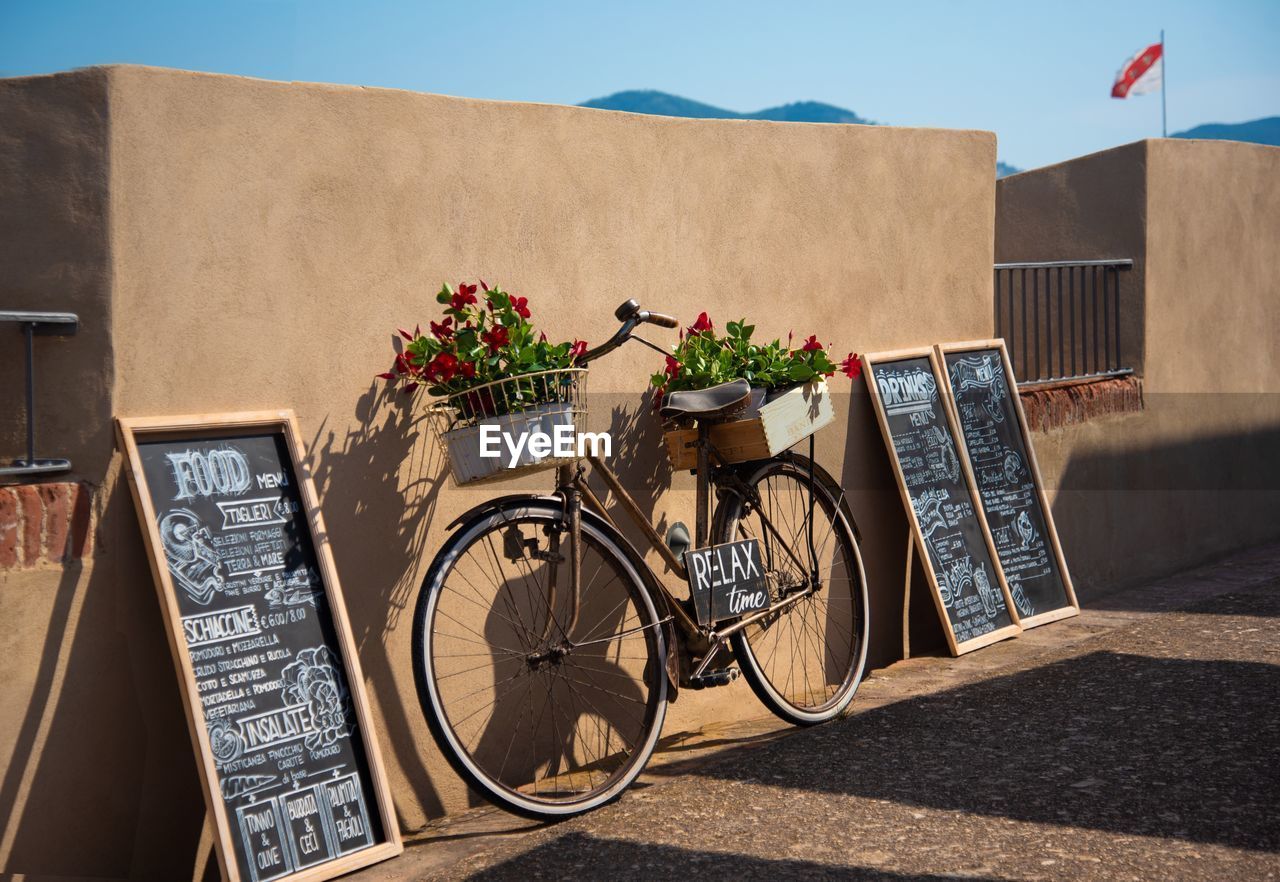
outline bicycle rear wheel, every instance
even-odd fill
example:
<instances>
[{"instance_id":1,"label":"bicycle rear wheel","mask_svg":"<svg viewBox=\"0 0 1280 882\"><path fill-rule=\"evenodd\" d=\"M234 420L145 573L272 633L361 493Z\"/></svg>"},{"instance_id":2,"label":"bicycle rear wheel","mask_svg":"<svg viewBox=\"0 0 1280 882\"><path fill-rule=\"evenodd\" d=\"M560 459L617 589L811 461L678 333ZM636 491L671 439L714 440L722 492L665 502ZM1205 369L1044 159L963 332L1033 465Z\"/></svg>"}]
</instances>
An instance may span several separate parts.
<instances>
[{"instance_id":1,"label":"bicycle rear wheel","mask_svg":"<svg viewBox=\"0 0 1280 882\"><path fill-rule=\"evenodd\" d=\"M453 767L477 792L513 812L536 818L564 817L591 810L617 797L643 769L659 738L666 705L665 638L653 600L622 540L606 524L583 517L580 592L569 590L569 535L558 502L524 498L477 516L458 529L434 560L424 580L415 617L413 654L419 698L434 737Z\"/></svg>"},{"instance_id":2,"label":"bicycle rear wheel","mask_svg":"<svg viewBox=\"0 0 1280 882\"><path fill-rule=\"evenodd\" d=\"M839 486L819 467L810 482L809 459L793 453L746 467L739 475L758 497L751 502L732 492L725 495L716 516L718 543L753 537L759 540L762 560L772 579L772 614L732 635L734 654L758 698L776 715L796 725L816 724L833 718L850 703L858 686L865 662L868 628L866 583L861 557ZM813 569L808 536L811 510L818 589L786 607L786 599L807 590Z\"/></svg>"}]
</instances>

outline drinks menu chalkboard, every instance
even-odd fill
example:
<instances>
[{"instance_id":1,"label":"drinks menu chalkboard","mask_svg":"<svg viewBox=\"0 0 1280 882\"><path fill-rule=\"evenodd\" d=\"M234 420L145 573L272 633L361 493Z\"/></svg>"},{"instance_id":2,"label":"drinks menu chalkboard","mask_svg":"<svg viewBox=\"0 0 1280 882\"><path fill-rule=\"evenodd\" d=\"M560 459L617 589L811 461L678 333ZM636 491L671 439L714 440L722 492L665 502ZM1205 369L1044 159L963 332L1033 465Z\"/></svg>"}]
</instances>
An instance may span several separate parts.
<instances>
[{"instance_id":1,"label":"drinks menu chalkboard","mask_svg":"<svg viewBox=\"0 0 1280 882\"><path fill-rule=\"evenodd\" d=\"M287 414L275 414L274 425L250 425L244 417L204 422L198 430L148 427L122 419L121 432L130 460L134 490L166 613L196 741L206 774L206 795L218 825L224 876L258 882L288 878L326 878L399 852L399 841L370 725L358 667L328 549L313 532L314 492L295 464L296 433Z\"/></svg>"},{"instance_id":2,"label":"drinks menu chalkboard","mask_svg":"<svg viewBox=\"0 0 1280 882\"><path fill-rule=\"evenodd\" d=\"M1013 602L1026 628L1079 613L1077 605L1040 478L1003 340L941 346L949 388L985 513Z\"/></svg>"},{"instance_id":3,"label":"drinks menu chalkboard","mask_svg":"<svg viewBox=\"0 0 1280 882\"><path fill-rule=\"evenodd\" d=\"M1020 631L1017 614L1012 611L1000 566L982 515L979 502L942 393L931 349L863 356L868 386L922 560L953 653L957 655L1016 634Z\"/></svg>"}]
</instances>

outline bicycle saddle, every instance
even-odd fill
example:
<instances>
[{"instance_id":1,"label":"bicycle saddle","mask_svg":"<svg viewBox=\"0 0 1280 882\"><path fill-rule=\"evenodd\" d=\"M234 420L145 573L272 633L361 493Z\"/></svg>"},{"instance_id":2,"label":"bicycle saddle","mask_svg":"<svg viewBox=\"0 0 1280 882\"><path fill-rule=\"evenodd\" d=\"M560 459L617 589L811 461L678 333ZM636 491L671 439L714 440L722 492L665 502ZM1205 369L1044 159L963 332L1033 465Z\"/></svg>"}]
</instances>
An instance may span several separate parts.
<instances>
[{"instance_id":1,"label":"bicycle saddle","mask_svg":"<svg viewBox=\"0 0 1280 882\"><path fill-rule=\"evenodd\" d=\"M725 415L746 403L750 395L750 384L745 380L740 379L701 390L689 390L673 392L667 396L660 411L661 416L665 418L690 418L705 419Z\"/></svg>"}]
</instances>

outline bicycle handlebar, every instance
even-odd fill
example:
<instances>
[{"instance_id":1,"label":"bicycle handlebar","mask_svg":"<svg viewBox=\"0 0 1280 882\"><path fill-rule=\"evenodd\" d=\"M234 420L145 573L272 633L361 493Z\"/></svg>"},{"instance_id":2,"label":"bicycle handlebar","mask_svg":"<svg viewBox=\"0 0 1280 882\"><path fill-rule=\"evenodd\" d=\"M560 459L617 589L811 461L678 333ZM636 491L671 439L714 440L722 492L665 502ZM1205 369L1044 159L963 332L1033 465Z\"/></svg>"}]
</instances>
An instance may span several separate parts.
<instances>
[{"instance_id":1,"label":"bicycle handlebar","mask_svg":"<svg viewBox=\"0 0 1280 882\"><path fill-rule=\"evenodd\" d=\"M618 331L604 343L584 353L577 361L578 365L583 365L613 351L629 339L635 328L642 324L653 324L661 327L674 328L679 324L677 318L664 314L642 310L636 300L628 299L615 310L615 317L623 323Z\"/></svg>"}]
</instances>

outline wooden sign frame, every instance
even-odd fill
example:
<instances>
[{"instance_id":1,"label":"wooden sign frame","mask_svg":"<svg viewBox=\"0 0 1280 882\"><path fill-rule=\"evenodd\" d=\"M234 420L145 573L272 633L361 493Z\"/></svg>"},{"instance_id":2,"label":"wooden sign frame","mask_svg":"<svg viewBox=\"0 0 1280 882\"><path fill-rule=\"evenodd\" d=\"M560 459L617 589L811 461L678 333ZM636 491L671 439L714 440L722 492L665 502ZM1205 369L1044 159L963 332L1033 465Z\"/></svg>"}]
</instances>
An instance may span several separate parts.
<instances>
[{"instance_id":1,"label":"wooden sign frame","mask_svg":"<svg viewBox=\"0 0 1280 882\"><path fill-rule=\"evenodd\" d=\"M860 358L873 407L891 462L893 472L911 528L916 554L926 575L951 653L958 656L1020 634L1022 630L1021 621L1006 582L995 545L987 524L980 496L963 441L962 431L955 419L943 388L945 381L934 346L863 354ZM1011 624L963 642L957 642L955 631L943 602L941 588L905 480L878 386L875 381L876 365L912 358L927 358L938 388L939 402L956 451L961 471L973 505L976 519L993 564L993 575L1005 601Z\"/></svg>"},{"instance_id":2,"label":"wooden sign frame","mask_svg":"<svg viewBox=\"0 0 1280 882\"><path fill-rule=\"evenodd\" d=\"M125 460L125 469L140 524L175 666L192 743L200 770L203 795L213 827L214 848L223 878L229 882L242 882L226 806L222 796L192 664L182 631L181 612L156 523L156 514L148 488L138 446L139 440L210 439L263 430L284 436L319 569L323 581L355 715L362 734L361 741L385 841L279 878L280 882L313 882L330 879L401 854L403 847L388 780L375 733L358 656L312 478L294 412L287 410L116 419L118 441Z\"/></svg>"},{"instance_id":3,"label":"wooden sign frame","mask_svg":"<svg viewBox=\"0 0 1280 882\"><path fill-rule=\"evenodd\" d=\"M1021 619L1024 630L1080 614L1080 607L1066 563L1030 435L1030 431L1016 386L1016 380L1004 338L993 339L941 344L935 346L944 375L947 402L958 424L959 414L946 366L945 355L994 349L999 351L1007 381L1014 383L1009 391L1027 455L1028 465L1046 527L1052 551L1061 574L1069 605Z\"/></svg>"}]
</instances>

